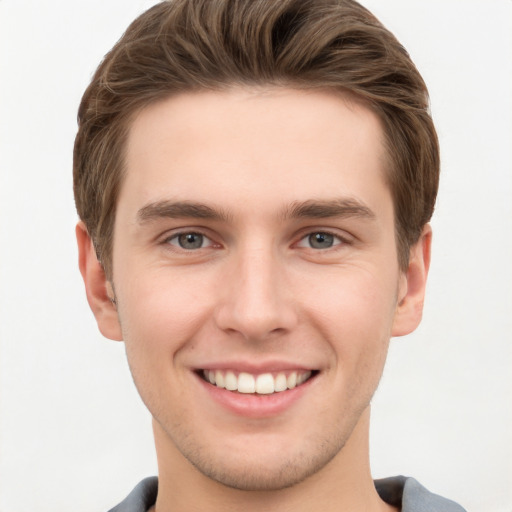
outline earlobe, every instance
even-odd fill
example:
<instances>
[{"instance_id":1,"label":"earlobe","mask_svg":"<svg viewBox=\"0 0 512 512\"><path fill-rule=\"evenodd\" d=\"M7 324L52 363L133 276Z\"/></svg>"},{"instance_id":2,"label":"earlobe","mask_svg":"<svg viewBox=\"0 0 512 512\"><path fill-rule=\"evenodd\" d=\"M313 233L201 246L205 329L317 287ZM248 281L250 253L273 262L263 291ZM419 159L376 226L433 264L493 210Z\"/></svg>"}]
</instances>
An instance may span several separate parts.
<instances>
[{"instance_id":1,"label":"earlobe","mask_svg":"<svg viewBox=\"0 0 512 512\"><path fill-rule=\"evenodd\" d=\"M429 224L424 226L421 236L418 241L410 250L410 255L409 264L406 272L402 274L399 289L399 296L392 331L392 336L402 336L411 333L416 329L420 322L422 317L425 292L431 254L431 250L432 230Z\"/></svg>"},{"instance_id":2,"label":"earlobe","mask_svg":"<svg viewBox=\"0 0 512 512\"><path fill-rule=\"evenodd\" d=\"M122 341L122 334L114 298L114 292L111 284L107 279L103 268L97 257L92 241L83 222L80 221L76 227L76 234L79 256L79 268L84 281L88 303L96 319L100 332L107 338L118 341Z\"/></svg>"}]
</instances>

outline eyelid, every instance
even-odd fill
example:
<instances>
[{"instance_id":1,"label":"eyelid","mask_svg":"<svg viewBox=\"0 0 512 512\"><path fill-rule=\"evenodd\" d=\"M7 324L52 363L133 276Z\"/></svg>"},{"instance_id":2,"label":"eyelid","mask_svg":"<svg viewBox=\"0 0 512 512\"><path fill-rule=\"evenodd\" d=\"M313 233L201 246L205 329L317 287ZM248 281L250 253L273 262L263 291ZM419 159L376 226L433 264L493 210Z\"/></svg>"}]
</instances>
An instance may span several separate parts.
<instances>
[{"instance_id":1,"label":"eyelid","mask_svg":"<svg viewBox=\"0 0 512 512\"><path fill-rule=\"evenodd\" d=\"M187 249L189 250L197 250L212 246L214 242L207 236L197 232L186 232L184 233L179 233L172 236L167 239L167 243L174 246L178 247L183 250L187 251L188 250L179 244L179 238L183 235L188 235L192 234L197 235L202 237L203 244L199 248L195 249ZM178 241L175 245L173 241Z\"/></svg>"},{"instance_id":2,"label":"eyelid","mask_svg":"<svg viewBox=\"0 0 512 512\"><path fill-rule=\"evenodd\" d=\"M210 230L200 227L181 227L168 231L160 237L160 244L164 245L171 246L177 250L185 252L192 252L207 248L214 246L221 247L221 243L215 241L215 237L210 234ZM350 245L354 243L353 236L345 232L343 234L335 229L318 227L309 227L300 231L297 236L298 241L293 244L294 246L307 249L313 249L313 248L307 245L307 240L310 235L317 233L323 233L335 237L334 245L322 251L325 251L334 249L341 245ZM208 242L208 244L198 249L193 250L180 247L178 243L169 243L173 240L177 240L181 236L188 234L197 234L203 236ZM323 249L314 249L317 253Z\"/></svg>"},{"instance_id":3,"label":"eyelid","mask_svg":"<svg viewBox=\"0 0 512 512\"><path fill-rule=\"evenodd\" d=\"M171 246L173 250L184 252L194 252L214 246L220 246L214 239L205 229L201 228L196 228L193 227L189 228L179 228L166 232L161 238L161 245ZM197 249L186 249L180 246L179 243L171 243L172 240L177 240L181 235L193 234L200 235L209 243Z\"/></svg>"},{"instance_id":4,"label":"eyelid","mask_svg":"<svg viewBox=\"0 0 512 512\"><path fill-rule=\"evenodd\" d=\"M315 229L308 228L308 230L303 232L298 236L300 237L298 241L295 245L297 247L309 249L313 249L313 248L307 245L307 240L311 235L320 233L329 235L333 237L337 240L331 247L323 249L323 251L326 251L335 249L341 245L350 245L352 242L351 237L347 234L343 235L336 231L331 229L319 228L313 228ZM314 249L315 251L322 251L322 249Z\"/></svg>"}]
</instances>

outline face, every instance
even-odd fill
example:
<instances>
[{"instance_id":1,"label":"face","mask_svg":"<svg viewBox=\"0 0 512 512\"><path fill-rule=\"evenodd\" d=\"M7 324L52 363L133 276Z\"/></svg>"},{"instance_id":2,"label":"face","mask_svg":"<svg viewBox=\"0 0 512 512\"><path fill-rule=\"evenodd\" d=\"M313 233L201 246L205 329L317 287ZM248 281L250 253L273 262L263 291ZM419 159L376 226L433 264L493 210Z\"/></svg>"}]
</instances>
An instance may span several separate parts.
<instances>
[{"instance_id":1,"label":"face","mask_svg":"<svg viewBox=\"0 0 512 512\"><path fill-rule=\"evenodd\" d=\"M330 92L311 92L270 88L262 90L240 89L179 95L145 109L133 120L127 144L126 174L118 200L113 249L113 283L117 304L115 320L98 320L104 333L124 339L130 368L139 391L155 420L157 437L206 476L229 486L242 489L275 489L293 485L340 458L369 403L381 375L391 334L403 334L402 310L408 291L408 276L398 269L392 198L384 180L384 156L381 127L375 115L361 104ZM112 334L118 318L121 335Z\"/></svg>"}]
</instances>

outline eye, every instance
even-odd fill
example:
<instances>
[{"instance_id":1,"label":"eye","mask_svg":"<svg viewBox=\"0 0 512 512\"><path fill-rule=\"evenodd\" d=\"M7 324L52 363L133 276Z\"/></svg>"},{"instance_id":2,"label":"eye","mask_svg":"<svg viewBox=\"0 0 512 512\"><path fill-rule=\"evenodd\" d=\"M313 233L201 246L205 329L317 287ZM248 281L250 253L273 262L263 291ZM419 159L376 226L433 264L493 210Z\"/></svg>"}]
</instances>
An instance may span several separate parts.
<instances>
[{"instance_id":1,"label":"eye","mask_svg":"<svg viewBox=\"0 0 512 512\"><path fill-rule=\"evenodd\" d=\"M167 239L166 242L171 245L180 247L181 249L190 250L195 250L211 246L212 242L209 238L204 235L200 233L194 232L188 232L186 233L179 233Z\"/></svg>"},{"instance_id":2,"label":"eye","mask_svg":"<svg viewBox=\"0 0 512 512\"><path fill-rule=\"evenodd\" d=\"M326 232L314 232L304 237L298 244L299 247L304 247L316 249L328 249L332 247L340 244L343 242L341 238L330 233Z\"/></svg>"}]
</instances>

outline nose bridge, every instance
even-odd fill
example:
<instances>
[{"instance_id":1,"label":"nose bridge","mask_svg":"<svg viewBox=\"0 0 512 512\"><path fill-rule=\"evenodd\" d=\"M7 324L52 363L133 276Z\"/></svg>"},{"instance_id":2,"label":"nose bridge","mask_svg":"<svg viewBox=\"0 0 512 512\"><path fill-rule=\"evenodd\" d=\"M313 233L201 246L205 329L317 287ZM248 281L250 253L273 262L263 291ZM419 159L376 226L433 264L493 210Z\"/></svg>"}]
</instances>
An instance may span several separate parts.
<instances>
[{"instance_id":1,"label":"nose bridge","mask_svg":"<svg viewBox=\"0 0 512 512\"><path fill-rule=\"evenodd\" d=\"M223 330L236 331L249 340L261 340L278 331L283 332L291 328L295 320L295 316L289 293L285 285L285 273L284 262L270 245L265 246L248 243L237 251L228 270L228 285L218 312L218 324Z\"/></svg>"}]
</instances>

